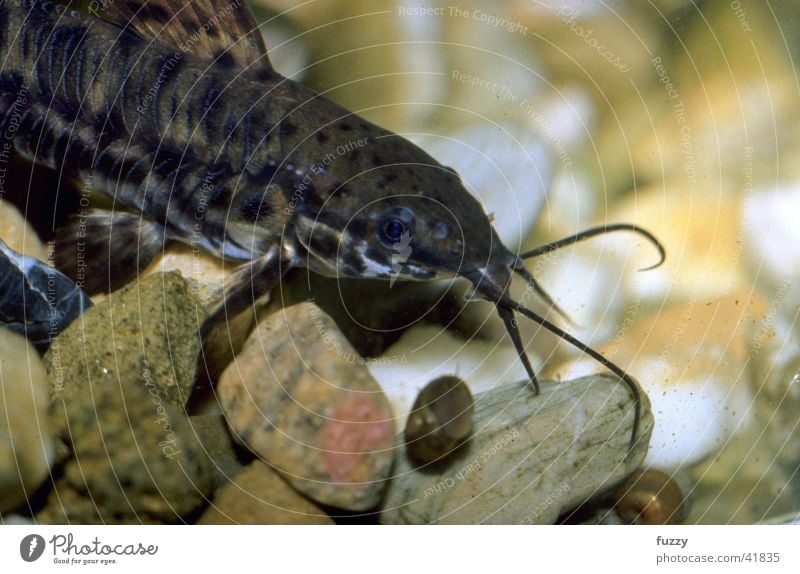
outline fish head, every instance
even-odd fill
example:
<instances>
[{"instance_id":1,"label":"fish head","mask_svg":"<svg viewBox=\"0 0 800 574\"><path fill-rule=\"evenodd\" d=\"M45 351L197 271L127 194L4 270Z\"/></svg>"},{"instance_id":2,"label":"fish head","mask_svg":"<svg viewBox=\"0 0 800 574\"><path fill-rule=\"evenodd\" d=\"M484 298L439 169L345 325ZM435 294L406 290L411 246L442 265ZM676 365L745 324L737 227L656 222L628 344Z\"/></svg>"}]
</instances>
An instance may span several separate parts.
<instances>
[{"instance_id":1,"label":"fish head","mask_svg":"<svg viewBox=\"0 0 800 574\"><path fill-rule=\"evenodd\" d=\"M296 235L306 257L300 264L325 275L396 280L427 280L459 276L467 278L483 291L504 290L510 279L518 258L503 245L482 205L467 189L455 171L443 165L403 138L387 136L383 138L363 138L367 143L357 150L355 162L344 157L330 163L315 180L316 201L304 201L302 212L295 222Z\"/></svg>"}]
</instances>

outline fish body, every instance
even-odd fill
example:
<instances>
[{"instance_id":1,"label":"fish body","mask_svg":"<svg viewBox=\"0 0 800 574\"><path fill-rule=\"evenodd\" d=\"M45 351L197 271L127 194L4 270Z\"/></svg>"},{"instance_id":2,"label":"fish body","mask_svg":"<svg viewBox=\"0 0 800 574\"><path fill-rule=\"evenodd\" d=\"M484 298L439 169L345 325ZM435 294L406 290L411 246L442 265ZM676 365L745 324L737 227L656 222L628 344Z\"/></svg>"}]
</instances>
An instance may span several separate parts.
<instances>
[{"instance_id":1,"label":"fish body","mask_svg":"<svg viewBox=\"0 0 800 574\"><path fill-rule=\"evenodd\" d=\"M464 188L457 174L405 139L371 123L272 69L256 24L242 0L196 0L170 4L162 0L109 0L83 12L42 0L2 0L0 10L0 145L10 142L16 154L80 180L111 198L114 210L85 212L59 234L57 264L73 277L82 273L80 284L92 292L112 288L131 279L171 241L183 242L228 260L241 262L203 328L236 314L277 284L289 269L300 267L328 276L423 280L460 275L472 282L480 296L495 303L535 387L536 383L513 314L523 313L590 354L624 378L638 402L638 387L624 372L563 331L510 298L509 286L515 273L524 277L535 291L550 301L522 264L528 254L517 255L503 246L479 202ZM575 242L597 233L592 230L567 239Z\"/></svg>"},{"instance_id":2,"label":"fish body","mask_svg":"<svg viewBox=\"0 0 800 574\"><path fill-rule=\"evenodd\" d=\"M463 246L463 224L480 234L481 223L486 240L499 244L478 203L461 188L458 176L406 140L360 118L309 89L272 71L265 58L246 71L226 61L220 62L151 40L86 14L36 0L24 0L2 4L2 53L7 56L0 74L2 131L13 136L14 150L26 158L84 181L113 199L122 209L129 208L145 215L152 235L188 243L229 260L250 261L262 256L274 243L281 243L292 263L328 275L387 278L397 273L392 250L369 245L382 216L390 217L393 206L401 204L415 213L414 233L421 250L424 233L447 238L442 263L456 259ZM412 278L429 279L436 275L429 266L416 266L410 258L403 271ZM469 205L476 221L459 218L447 207L455 202ZM336 257L343 240L348 246Z\"/></svg>"}]
</instances>

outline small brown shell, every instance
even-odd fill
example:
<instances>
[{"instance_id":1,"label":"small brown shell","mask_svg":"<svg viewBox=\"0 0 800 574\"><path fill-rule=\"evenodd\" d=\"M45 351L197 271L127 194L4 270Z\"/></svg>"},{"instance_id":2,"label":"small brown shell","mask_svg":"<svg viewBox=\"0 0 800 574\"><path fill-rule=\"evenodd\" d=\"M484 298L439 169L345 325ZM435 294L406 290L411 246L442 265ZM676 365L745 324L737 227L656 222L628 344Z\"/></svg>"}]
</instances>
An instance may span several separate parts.
<instances>
[{"instance_id":1,"label":"small brown shell","mask_svg":"<svg viewBox=\"0 0 800 574\"><path fill-rule=\"evenodd\" d=\"M471 431L474 406L472 396L466 384L459 378L452 376L443 376L432 381L422 389L416 399L406 424L405 439L409 457L419 463L427 463L442 459L468 438Z\"/></svg>"},{"instance_id":2,"label":"small brown shell","mask_svg":"<svg viewBox=\"0 0 800 574\"><path fill-rule=\"evenodd\" d=\"M678 524L684 519L684 497L678 485L668 476L660 471L649 470L632 474L618 489L617 496L616 510L621 519L628 523L654 525Z\"/></svg>"}]
</instances>

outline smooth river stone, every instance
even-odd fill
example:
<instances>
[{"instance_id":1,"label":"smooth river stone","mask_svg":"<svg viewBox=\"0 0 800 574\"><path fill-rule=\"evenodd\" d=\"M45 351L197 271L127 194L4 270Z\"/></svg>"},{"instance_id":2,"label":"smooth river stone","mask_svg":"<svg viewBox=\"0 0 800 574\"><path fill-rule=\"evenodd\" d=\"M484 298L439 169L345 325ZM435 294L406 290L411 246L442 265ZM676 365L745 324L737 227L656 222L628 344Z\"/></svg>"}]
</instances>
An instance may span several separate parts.
<instances>
[{"instance_id":1,"label":"smooth river stone","mask_svg":"<svg viewBox=\"0 0 800 574\"><path fill-rule=\"evenodd\" d=\"M0 513L17 507L38 488L48 476L54 457L54 446L51 434L51 426L47 411L47 393L48 385L43 364L37 352L22 336L0 327Z\"/></svg>"},{"instance_id":2,"label":"smooth river stone","mask_svg":"<svg viewBox=\"0 0 800 574\"><path fill-rule=\"evenodd\" d=\"M304 303L274 313L261 322L246 343L242 351L223 373L218 386L219 399L234 436L283 475L293 487L320 503L350 510L367 510L377 505L383 493L394 453L394 432L392 412L388 401L360 358L340 333L335 323L312 303Z\"/></svg>"},{"instance_id":3,"label":"smooth river stone","mask_svg":"<svg viewBox=\"0 0 800 574\"><path fill-rule=\"evenodd\" d=\"M647 397L642 393L641 418L636 446L629 451L633 406L629 390L616 376L604 374L567 381L540 381L541 394L537 396L531 390L529 381L500 386L475 397L473 435L445 462L418 468L405 456L399 457L383 507L381 522L385 524L552 524L565 512L587 502L620 482L642 464L654 422Z\"/></svg>"},{"instance_id":4,"label":"smooth river stone","mask_svg":"<svg viewBox=\"0 0 800 574\"><path fill-rule=\"evenodd\" d=\"M255 460L234 476L230 482L216 491L212 504L198 520L198 524L333 524L333 520L323 511L293 489L275 472L265 463Z\"/></svg>"}]
</instances>

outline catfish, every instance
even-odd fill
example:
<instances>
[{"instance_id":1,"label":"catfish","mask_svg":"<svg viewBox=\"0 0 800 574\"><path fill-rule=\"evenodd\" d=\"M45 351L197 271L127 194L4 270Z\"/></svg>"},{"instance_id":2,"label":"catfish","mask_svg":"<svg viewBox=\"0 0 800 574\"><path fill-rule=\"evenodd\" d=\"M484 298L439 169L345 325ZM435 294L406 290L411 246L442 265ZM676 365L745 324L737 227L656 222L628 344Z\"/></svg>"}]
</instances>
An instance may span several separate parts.
<instances>
[{"instance_id":1,"label":"catfish","mask_svg":"<svg viewBox=\"0 0 800 574\"><path fill-rule=\"evenodd\" d=\"M238 264L200 330L205 335L215 325L238 314L281 282L289 269L304 268L323 276L426 281L460 276L473 284L476 296L494 303L536 393L540 389L517 327L516 313L536 322L613 371L628 388L633 399L631 447L636 444L641 407L639 385L618 366L541 315L510 297L512 278L517 275L546 302L563 314L526 268L524 260L603 233L624 230L642 235L658 248L662 263L666 252L653 235L634 224L605 225L585 231L525 253L515 253L503 245L480 203L467 191L456 173L404 138L374 124L273 70L255 20L243 0L108 0L63 4L40 0L3 0L0 4L0 158L11 151L39 165L55 170L110 198L109 209L84 209L56 234L56 265L90 293L113 290L134 279L173 240Z\"/></svg>"}]
</instances>

